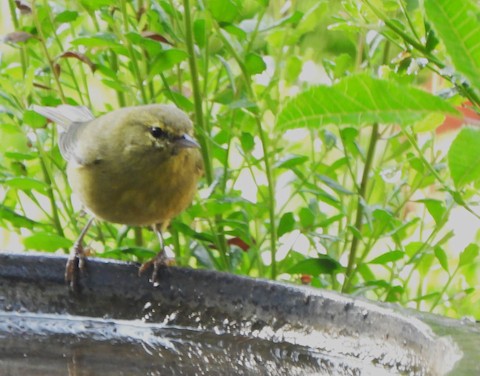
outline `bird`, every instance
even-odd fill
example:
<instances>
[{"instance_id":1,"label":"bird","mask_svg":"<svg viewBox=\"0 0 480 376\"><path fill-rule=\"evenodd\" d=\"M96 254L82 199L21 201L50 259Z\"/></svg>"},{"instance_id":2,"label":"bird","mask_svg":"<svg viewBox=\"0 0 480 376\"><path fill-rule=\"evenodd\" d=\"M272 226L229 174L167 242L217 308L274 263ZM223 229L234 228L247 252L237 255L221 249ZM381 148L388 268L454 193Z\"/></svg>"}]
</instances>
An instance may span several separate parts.
<instances>
[{"instance_id":1,"label":"bird","mask_svg":"<svg viewBox=\"0 0 480 376\"><path fill-rule=\"evenodd\" d=\"M78 277L85 267L85 255L83 240L94 219L132 226L151 226L158 236L160 247L158 254L140 267L139 274L153 266L152 281L156 280L159 267L170 264L165 252L163 236L172 219L188 207L196 194L198 181L203 174L203 162L199 144L193 136L193 125L187 114L173 105L163 104L152 104L120 108L97 117L86 107L63 104L55 107L33 105L32 110L59 125L59 149L67 164L67 177L73 192L92 216L73 245L65 270L65 280L72 290L79 290Z\"/></svg>"}]
</instances>

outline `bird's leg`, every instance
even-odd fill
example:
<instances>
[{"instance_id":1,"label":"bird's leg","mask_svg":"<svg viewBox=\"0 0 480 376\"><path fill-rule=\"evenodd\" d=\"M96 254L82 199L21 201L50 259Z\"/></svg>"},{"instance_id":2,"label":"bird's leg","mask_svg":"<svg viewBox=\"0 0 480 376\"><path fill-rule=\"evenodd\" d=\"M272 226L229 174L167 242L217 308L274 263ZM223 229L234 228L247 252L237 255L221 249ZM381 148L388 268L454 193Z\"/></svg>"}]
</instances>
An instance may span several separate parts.
<instances>
[{"instance_id":1,"label":"bird's leg","mask_svg":"<svg viewBox=\"0 0 480 376\"><path fill-rule=\"evenodd\" d=\"M79 291L78 279L79 277L79 272L83 272L85 268L85 259L86 257L84 253L83 240L94 219L92 216L89 220L85 226L82 230L79 236L75 242L71 250L70 255L67 261L65 271L65 280L71 290L75 292Z\"/></svg>"},{"instance_id":2,"label":"bird's leg","mask_svg":"<svg viewBox=\"0 0 480 376\"><path fill-rule=\"evenodd\" d=\"M162 267L175 265L175 260L168 257L165 251L164 240L162 230L160 225L154 225L153 228L154 231L157 235L159 242L160 246L160 250L155 257L148 261L142 264L139 269L139 274L142 274L153 265L153 269L151 281L156 283L159 270Z\"/></svg>"}]
</instances>

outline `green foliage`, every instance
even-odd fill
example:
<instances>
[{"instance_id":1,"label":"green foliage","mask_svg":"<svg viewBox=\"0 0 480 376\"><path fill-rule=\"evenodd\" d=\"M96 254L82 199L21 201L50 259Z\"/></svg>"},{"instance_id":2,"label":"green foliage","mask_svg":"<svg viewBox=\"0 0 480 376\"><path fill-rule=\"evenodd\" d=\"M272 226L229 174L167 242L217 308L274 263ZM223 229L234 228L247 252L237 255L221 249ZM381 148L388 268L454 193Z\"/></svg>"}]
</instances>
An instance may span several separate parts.
<instances>
[{"instance_id":1,"label":"green foliage","mask_svg":"<svg viewBox=\"0 0 480 376\"><path fill-rule=\"evenodd\" d=\"M477 6L470 0L463 1L447 0L425 0L425 11L428 19L444 44L457 72L463 75L477 91L479 94L480 82L480 38L477 37L480 35L480 12Z\"/></svg>"},{"instance_id":2,"label":"green foliage","mask_svg":"<svg viewBox=\"0 0 480 376\"><path fill-rule=\"evenodd\" d=\"M456 114L455 109L439 98L412 87L397 84L393 81L375 79L368 75L363 74L344 78L332 86L318 86L303 92L285 105L278 118L278 123L281 128L310 127L319 127L330 124L341 124L357 126L361 126L375 123L409 125L431 114Z\"/></svg>"},{"instance_id":3,"label":"green foliage","mask_svg":"<svg viewBox=\"0 0 480 376\"><path fill-rule=\"evenodd\" d=\"M480 134L475 127L464 126L458 131L443 132L453 119L463 124L470 121L461 114L468 109L473 123L480 110L479 8L472 0L379 1L367 0L309 0L294 2L210 0L204 2L167 0L137 1L57 0L29 4L9 0L10 20L0 20L4 43L0 45L0 248L67 252L87 220L70 190L58 146L56 128L29 109L34 104L54 106L63 103L86 105L97 115L120 107L150 103L172 103L190 113L205 163L205 176L194 204L173 222L165 240L180 265L218 269L239 274L300 282L458 317L468 315L480 316L477 300L480 296L480 257L476 230L464 235L467 227L479 228L480 220L478 205ZM141 262L153 256L159 244L151 231L98 222L85 238L93 255Z\"/></svg>"}]
</instances>

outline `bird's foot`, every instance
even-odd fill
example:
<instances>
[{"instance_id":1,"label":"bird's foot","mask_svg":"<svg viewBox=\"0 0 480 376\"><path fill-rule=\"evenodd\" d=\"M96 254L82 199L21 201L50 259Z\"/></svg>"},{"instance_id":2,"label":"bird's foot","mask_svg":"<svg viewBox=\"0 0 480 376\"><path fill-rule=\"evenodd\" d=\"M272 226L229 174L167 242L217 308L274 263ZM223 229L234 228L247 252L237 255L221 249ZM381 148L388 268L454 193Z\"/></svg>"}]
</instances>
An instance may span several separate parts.
<instances>
[{"instance_id":1,"label":"bird's foot","mask_svg":"<svg viewBox=\"0 0 480 376\"><path fill-rule=\"evenodd\" d=\"M82 243L77 241L74 245L71 252L66 264L65 273L65 281L72 292L78 293L80 290L79 279L80 275L85 271L85 263L86 257Z\"/></svg>"},{"instance_id":2,"label":"bird's foot","mask_svg":"<svg viewBox=\"0 0 480 376\"><path fill-rule=\"evenodd\" d=\"M139 269L139 275L141 275L153 266L153 270L150 281L154 284L158 282L158 277L160 269L163 268L173 266L175 265L175 259L167 256L164 250L158 252L157 255L150 260L142 264Z\"/></svg>"}]
</instances>

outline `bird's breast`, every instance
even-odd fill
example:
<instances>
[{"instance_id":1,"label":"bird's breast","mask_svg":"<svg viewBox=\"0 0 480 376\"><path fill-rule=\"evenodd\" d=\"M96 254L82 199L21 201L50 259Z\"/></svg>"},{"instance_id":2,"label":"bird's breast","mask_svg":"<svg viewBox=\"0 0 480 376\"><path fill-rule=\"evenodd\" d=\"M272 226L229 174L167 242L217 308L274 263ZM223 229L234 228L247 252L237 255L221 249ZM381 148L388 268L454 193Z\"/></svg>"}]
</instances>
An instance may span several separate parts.
<instances>
[{"instance_id":1,"label":"bird's breast","mask_svg":"<svg viewBox=\"0 0 480 376\"><path fill-rule=\"evenodd\" d=\"M201 157L198 149L188 149L159 162L153 158L145 158L129 159L125 161L104 159L93 165L85 166L70 164L68 170L68 176L72 189L82 202L93 214L102 219L111 222L138 226L167 223L187 207L192 201L201 172L199 168Z\"/></svg>"}]
</instances>

